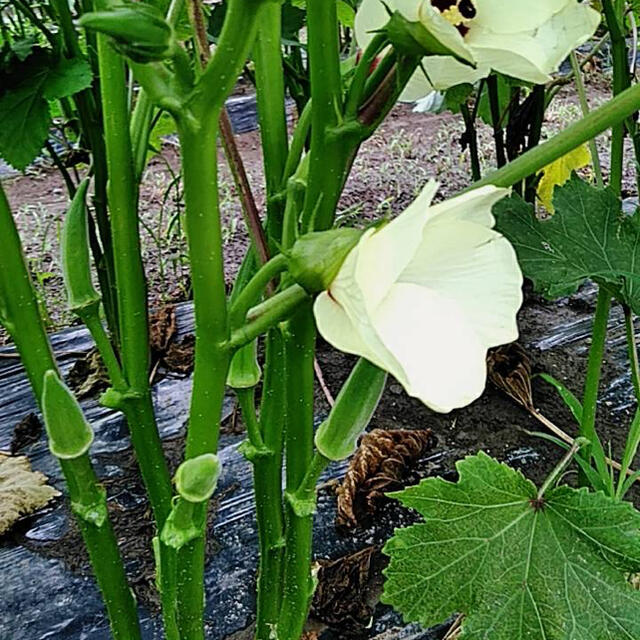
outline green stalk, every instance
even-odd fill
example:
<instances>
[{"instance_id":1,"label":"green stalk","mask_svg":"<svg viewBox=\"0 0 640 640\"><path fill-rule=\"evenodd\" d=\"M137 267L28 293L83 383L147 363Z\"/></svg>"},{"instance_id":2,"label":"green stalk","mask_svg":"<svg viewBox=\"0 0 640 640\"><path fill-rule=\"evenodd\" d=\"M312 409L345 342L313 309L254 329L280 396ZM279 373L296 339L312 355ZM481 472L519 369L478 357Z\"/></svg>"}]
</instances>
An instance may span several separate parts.
<instances>
[{"instance_id":1,"label":"green stalk","mask_svg":"<svg viewBox=\"0 0 640 640\"><path fill-rule=\"evenodd\" d=\"M284 521L282 499L282 477L283 443L286 415L286 389L285 369L286 363L282 333L276 327L267 334L265 348L265 373L260 412L261 437L265 447L270 453L252 460L254 472L254 492L259 541L259 567L257 581L256 640L270 640L278 619L281 603L282 579L282 562L284 543Z\"/></svg>"},{"instance_id":2,"label":"green stalk","mask_svg":"<svg viewBox=\"0 0 640 640\"><path fill-rule=\"evenodd\" d=\"M259 23L255 45L252 52L255 68L255 79L261 139L263 152L267 199L267 229L270 245L280 242L282 234L283 204L274 200L273 196L279 191L282 182L288 151L288 138L286 118L284 77L281 46L281 23L282 9L280 3L270 2L260 8Z\"/></svg>"},{"instance_id":3,"label":"green stalk","mask_svg":"<svg viewBox=\"0 0 640 640\"><path fill-rule=\"evenodd\" d=\"M132 442L159 532L171 510L172 485L155 419L148 378L149 358L149 342L146 285L142 262L138 226L137 193L130 135L124 61L111 46L107 38L99 33L97 40L107 161L109 176L108 195L118 291L118 304L120 319L121 353L122 368L130 396L122 408L128 423ZM177 638L175 571L176 564L175 551L160 544L161 569L161 592L165 629L168 638ZM108 3L102 2L98 8L108 8Z\"/></svg>"},{"instance_id":4,"label":"green stalk","mask_svg":"<svg viewBox=\"0 0 640 640\"><path fill-rule=\"evenodd\" d=\"M249 311L246 324L242 327L233 331L228 344L230 350L235 351L290 317L305 303L309 301L309 295L300 285L292 285Z\"/></svg>"},{"instance_id":5,"label":"green stalk","mask_svg":"<svg viewBox=\"0 0 640 640\"><path fill-rule=\"evenodd\" d=\"M548 141L528 151L507 165L487 175L481 180L471 185L467 190L473 189L490 184L501 187L508 187L521 181L581 145L605 131L617 123L626 119L640 108L640 85L634 85L601 107L592 111L584 118L568 127Z\"/></svg>"},{"instance_id":6,"label":"green stalk","mask_svg":"<svg viewBox=\"0 0 640 640\"><path fill-rule=\"evenodd\" d=\"M603 482L609 482L610 478L603 448L595 427L596 423L597 405L601 372L606 342L607 326L611 304L611 295L605 287L599 287L596 309L592 333L592 341L589 351L587 370L583 395L583 408L582 417L579 429L579 435L588 439L590 443L589 447L585 449L585 455L588 460L592 454Z\"/></svg>"},{"instance_id":7,"label":"green stalk","mask_svg":"<svg viewBox=\"0 0 640 640\"><path fill-rule=\"evenodd\" d=\"M581 69L575 51L571 51L570 59L574 76L576 88L578 93L582 114L583 117L587 116L590 111ZM598 150L595 140L591 139L589 142L589 147L597 183L599 188L604 188L604 182Z\"/></svg>"},{"instance_id":8,"label":"green stalk","mask_svg":"<svg viewBox=\"0 0 640 640\"><path fill-rule=\"evenodd\" d=\"M4 192L0 185L0 235L3 239L3 250L0 254L0 321L10 333L19 352L37 401L40 406L43 394L45 372L58 371L38 308L34 290L22 252L20 241ZM88 550L96 579L103 595L113 634L117 640L136 640L140 637L135 602L129 588L113 530L107 517L100 527L78 518L82 535ZM83 496L90 494L91 503L104 498L97 482L88 455L72 460L59 460L68 488L71 502L84 503Z\"/></svg>"},{"instance_id":9,"label":"green stalk","mask_svg":"<svg viewBox=\"0 0 640 640\"><path fill-rule=\"evenodd\" d=\"M303 215L303 226L305 230L324 230L331 227L337 203L345 178L342 168L346 165L344 140L337 136L330 136L331 130L337 128L342 118L342 83L340 70L338 24L335 0L308 0L307 5L308 45L310 76L313 98L311 108L312 114L309 180Z\"/></svg>"},{"instance_id":10,"label":"green stalk","mask_svg":"<svg viewBox=\"0 0 640 640\"><path fill-rule=\"evenodd\" d=\"M618 8L614 6L612 0L603 0L603 8L611 39L613 63L613 95L616 96L630 87L631 82L628 61L628 52L624 35L621 24L622 17ZM624 153L625 121L621 120L612 127L610 185L616 193L620 194L623 173Z\"/></svg>"},{"instance_id":11,"label":"green stalk","mask_svg":"<svg viewBox=\"0 0 640 640\"><path fill-rule=\"evenodd\" d=\"M286 372L286 494L295 494L303 483L311 464L313 454L314 376L315 326L311 306L304 307L290 320L285 334ZM285 530L284 575L281 609L277 629L278 640L298 640L301 636L315 586L311 573L313 512L297 512L290 501L285 502Z\"/></svg>"},{"instance_id":12,"label":"green stalk","mask_svg":"<svg viewBox=\"0 0 640 640\"><path fill-rule=\"evenodd\" d=\"M76 106L82 134L91 151L92 168L95 194L93 202L102 251L98 252L96 247L93 252L103 300L103 305L110 332L117 345L119 341L117 298L115 279L115 269L111 234L107 204L107 177L106 154L99 112L92 89L87 89L74 95L73 100ZM64 0L52 0L52 6L59 22L64 52L70 57L82 57L83 53L73 21L68 2Z\"/></svg>"},{"instance_id":13,"label":"green stalk","mask_svg":"<svg viewBox=\"0 0 640 640\"><path fill-rule=\"evenodd\" d=\"M182 155L186 210L186 229L191 267L195 316L195 357L191 403L185 453L186 459L217 451L221 414L230 355L226 347L228 328L217 183L217 158L216 154L217 118L213 118L207 128L193 129L178 124ZM203 638L205 540L201 535L179 551L179 624L182 638L186 640ZM203 512L200 517L205 518L208 500L194 508Z\"/></svg>"}]
</instances>

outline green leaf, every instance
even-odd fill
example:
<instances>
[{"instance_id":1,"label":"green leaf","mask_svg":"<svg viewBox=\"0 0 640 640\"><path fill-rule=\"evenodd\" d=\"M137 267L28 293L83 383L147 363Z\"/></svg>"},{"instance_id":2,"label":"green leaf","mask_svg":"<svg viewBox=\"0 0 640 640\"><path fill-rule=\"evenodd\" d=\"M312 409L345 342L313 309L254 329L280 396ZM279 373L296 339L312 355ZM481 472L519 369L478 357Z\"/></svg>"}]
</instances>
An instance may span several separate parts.
<instances>
[{"instance_id":1,"label":"green leaf","mask_svg":"<svg viewBox=\"0 0 640 640\"><path fill-rule=\"evenodd\" d=\"M625 573L640 569L640 515L629 503L618 502L601 494L562 486L548 491L541 504L537 502L537 488L521 474L482 453L457 463L460 480L454 484L435 477L422 481L419 485L393 495L405 505L418 511L426 522L398 530L383 550L391 559L382 600L398 609L406 619L430 626L443 621L456 612L466 615L460 640L632 640L640 637L640 594L628 584Z\"/></svg>"},{"instance_id":2,"label":"green leaf","mask_svg":"<svg viewBox=\"0 0 640 640\"><path fill-rule=\"evenodd\" d=\"M625 216L622 211L621 202L611 190L594 188L574 175L566 184L555 189L553 202L556 213L544 221L536 217L533 207L516 196L501 201L494 208L498 230L509 239L515 248L524 274L533 281L536 290L551 299L571 295L587 279L591 279L610 288L616 297L630 306L636 314L640 312L640 219L636 216Z\"/></svg>"},{"instance_id":3,"label":"green leaf","mask_svg":"<svg viewBox=\"0 0 640 640\"><path fill-rule=\"evenodd\" d=\"M40 49L35 51L23 64L17 66L10 76L2 76L2 83L5 90L0 99L0 155L17 169L22 170L39 154L47 138L51 122L51 114L47 100L51 100L69 96L91 85L91 71L87 61L80 59L74 59L55 61L48 52Z\"/></svg>"},{"instance_id":4,"label":"green leaf","mask_svg":"<svg viewBox=\"0 0 640 640\"><path fill-rule=\"evenodd\" d=\"M0 99L0 156L15 168L22 171L40 152L46 140L51 122L49 105L42 95L42 77L34 75L25 79L22 83L15 88L6 92Z\"/></svg>"},{"instance_id":5,"label":"green leaf","mask_svg":"<svg viewBox=\"0 0 640 640\"><path fill-rule=\"evenodd\" d=\"M48 71L46 79L43 85L43 96L45 99L52 100L70 96L83 90L91 86L92 80L92 72L89 64L86 60L79 58L62 59L50 69Z\"/></svg>"},{"instance_id":6,"label":"green leaf","mask_svg":"<svg viewBox=\"0 0 640 640\"><path fill-rule=\"evenodd\" d=\"M344 26L353 29L355 25L355 10L344 0L337 0L336 7L337 11L337 15L339 22Z\"/></svg>"}]
</instances>

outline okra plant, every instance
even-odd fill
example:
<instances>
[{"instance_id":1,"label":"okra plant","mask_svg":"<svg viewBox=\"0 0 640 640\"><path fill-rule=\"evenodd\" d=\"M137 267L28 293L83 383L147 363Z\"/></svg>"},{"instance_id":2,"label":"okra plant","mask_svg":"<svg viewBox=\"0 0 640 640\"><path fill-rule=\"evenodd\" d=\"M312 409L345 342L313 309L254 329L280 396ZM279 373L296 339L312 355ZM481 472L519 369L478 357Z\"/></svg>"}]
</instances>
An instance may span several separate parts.
<instances>
[{"instance_id":1,"label":"okra plant","mask_svg":"<svg viewBox=\"0 0 640 640\"><path fill-rule=\"evenodd\" d=\"M523 270L551 295L568 293L589 276L602 285L578 439L539 492L515 472L482 455L461 463L457 486L432 478L401 497L432 521L398 533L386 548L392 558L385 598L410 618L430 625L457 611L468 615L463 638L611 638L618 627L629 637L638 637L638 599L622 573L639 570L638 514L622 500L638 438L635 421L617 490L605 495L555 486L566 465L577 455L587 480L610 474L595 427L598 379L610 298L616 296L634 311L635 220L615 222L608 214L619 204L623 143L627 133L635 140L640 87L631 83L625 40L625 2L604 0L603 6L614 51L614 98L541 145L544 85L565 57L597 31L601 15L585 2L465 0L363 1L354 19L360 54L343 64L337 0L308 0L305 4L309 91L291 133L287 125L281 3L274 0L229 0L214 48L209 44L201 0L144 3L95 0L73 6L52 0L45 10L57 25L53 31L21 0L14 5L47 33L49 52L95 75L81 86L60 85L60 74L40 73L39 100L72 97L80 113L83 91L98 117L81 122L84 137L94 136L89 177L74 187L62 237L64 275L70 309L88 326L112 382L101 403L124 413L156 523L154 546L165 636L170 640L204 639L204 575L207 510L221 468L216 453L225 388L234 389L248 436L241 450L253 468L259 555L255 638L301 639L315 584L311 566L316 484L329 462L348 458L374 412L389 374L434 411L447 412L478 399L485 385L487 349L516 340ZM371 136L398 100L480 82L490 87L507 75L537 98L528 143L461 195L432 205L438 185L430 181L410 207L394 220L365 229L333 229L339 200L360 145ZM172 116L179 136L186 208L185 215L195 314L195 364L184 461L171 479L157 428L149 383L147 295L139 236L138 193L152 121L160 111ZM15 342L45 420L52 454L59 460L116 639L140 638L134 602L112 530L104 492L91 466L91 427L60 376L47 339L7 198L0 194L0 320ZM614 132L609 190L571 183L557 191L552 222L537 222L510 188L530 197L539 172L609 129ZM258 216L225 120L225 101L249 59L256 87L266 190L265 216ZM240 189L251 244L230 295L226 294L217 169L217 139L222 136ZM337 348L360 357L326 419L314 433L314 357L317 332ZM586 209L572 222L577 234L590 234L604 252L586 268L579 244L566 249L562 216L582 195L587 188ZM16 117L24 87L18 83L0 97L0 122ZM430 592L428 580L450 567L464 583L447 581L427 608L417 591ZM562 535L546 578L535 563L554 534ZM105 236L94 238L92 220L104 194ZM101 278L97 290L91 273L110 255L113 281ZM589 619L596 576L608 596ZM581 581L576 556L593 563L591 581ZM570 570L579 586L564 600L559 591ZM590 226L597 215L605 218L598 237ZM264 341L264 357L258 361L257 340Z\"/></svg>"}]
</instances>

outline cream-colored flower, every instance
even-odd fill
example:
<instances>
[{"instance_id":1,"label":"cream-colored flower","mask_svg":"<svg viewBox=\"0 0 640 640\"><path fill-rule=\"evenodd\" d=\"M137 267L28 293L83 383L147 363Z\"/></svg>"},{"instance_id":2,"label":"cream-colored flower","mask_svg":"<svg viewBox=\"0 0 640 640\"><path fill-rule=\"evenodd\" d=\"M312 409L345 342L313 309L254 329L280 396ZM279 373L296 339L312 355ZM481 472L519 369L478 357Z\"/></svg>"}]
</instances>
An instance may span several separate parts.
<instances>
[{"instance_id":1,"label":"cream-colored flower","mask_svg":"<svg viewBox=\"0 0 640 640\"><path fill-rule=\"evenodd\" d=\"M408 101L417 100L433 90L444 90L463 82L473 83L486 76L493 70L532 83L545 83L573 49L588 40L594 33L600 21L600 14L590 7L589 3L576 0L450 0L386 0L387 6L412 22L419 22L455 54L475 64L475 68L464 64L450 56L431 56L423 59L424 72L419 69L410 82L402 98ZM383 27L388 22L388 14L381 0L363 0L356 16L355 28L357 41L364 48L372 38L372 32Z\"/></svg>"},{"instance_id":2,"label":"cream-colored flower","mask_svg":"<svg viewBox=\"0 0 640 640\"><path fill-rule=\"evenodd\" d=\"M481 395L486 383L486 353L489 348L515 340L518 335L516 314L522 302L522 277L513 248L507 240L493 229L495 221L491 213L492 206L509 192L489 185L432 206L431 201L439 185L431 181L409 208L395 220L380 229L369 229L347 257L329 290L320 294L315 303L314 311L319 331L327 341L340 350L359 355L394 375L410 395L417 397L434 410L444 412L467 405Z\"/></svg>"}]
</instances>

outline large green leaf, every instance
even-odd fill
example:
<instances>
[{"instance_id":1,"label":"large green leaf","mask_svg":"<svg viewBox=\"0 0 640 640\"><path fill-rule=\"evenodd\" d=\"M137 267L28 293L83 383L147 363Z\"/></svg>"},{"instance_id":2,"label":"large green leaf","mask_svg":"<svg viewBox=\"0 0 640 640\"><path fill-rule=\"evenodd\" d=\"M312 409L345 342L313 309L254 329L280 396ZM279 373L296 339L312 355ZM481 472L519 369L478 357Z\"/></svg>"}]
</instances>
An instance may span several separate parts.
<instances>
[{"instance_id":1,"label":"large green leaf","mask_svg":"<svg viewBox=\"0 0 640 640\"><path fill-rule=\"evenodd\" d=\"M501 201L493 208L497 221L497 229L509 239L515 248L524 274L533 281L537 291L552 299L572 294L588 278L609 286L617 297L631 306L635 313L640 313L640 221L637 215L627 216L623 214L620 201L611 190L593 187L574 175L566 184L555 189L553 201L555 210L554 215L545 220L538 219L532 206L516 196Z\"/></svg>"},{"instance_id":2,"label":"large green leaf","mask_svg":"<svg viewBox=\"0 0 640 640\"><path fill-rule=\"evenodd\" d=\"M537 500L537 488L520 473L481 453L457 463L460 480L455 484L434 477L394 495L406 506L415 509L425 518L425 523L398 530L383 551L391 557L382 601L394 606L408 620L430 626L443 621L456 612L466 614L461 640L637 640L640 636L640 594L628 584L625 573L640 569L640 515L629 503L617 502L604 495L562 486L549 490L541 502Z\"/></svg>"},{"instance_id":3,"label":"large green leaf","mask_svg":"<svg viewBox=\"0 0 640 640\"><path fill-rule=\"evenodd\" d=\"M69 59L56 60L47 52L38 49L24 63L17 66L10 75L3 75L2 82L4 91L0 98L0 156L17 169L22 170L39 154L46 140L51 123L51 118L48 101L69 96L89 86L92 79L91 71L87 61L80 59Z\"/></svg>"}]
</instances>

